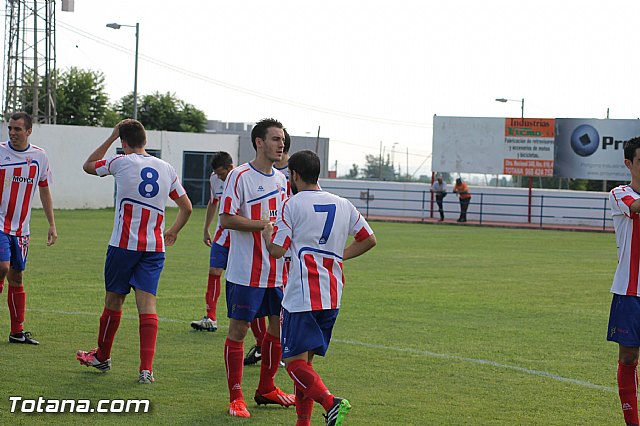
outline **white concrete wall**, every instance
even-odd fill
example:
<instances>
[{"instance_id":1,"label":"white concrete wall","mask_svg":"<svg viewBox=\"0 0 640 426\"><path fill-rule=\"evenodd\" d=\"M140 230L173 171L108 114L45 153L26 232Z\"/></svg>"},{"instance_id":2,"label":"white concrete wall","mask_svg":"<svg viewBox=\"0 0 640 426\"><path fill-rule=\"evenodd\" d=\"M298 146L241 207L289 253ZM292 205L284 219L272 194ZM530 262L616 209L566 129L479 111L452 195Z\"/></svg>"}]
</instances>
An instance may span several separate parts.
<instances>
[{"instance_id":1,"label":"white concrete wall","mask_svg":"<svg viewBox=\"0 0 640 426\"><path fill-rule=\"evenodd\" d=\"M349 199L364 215L421 218L431 217L431 208L435 209L433 217L438 217L437 206L431 203L430 185L422 183L406 183L351 180L320 179L320 184L324 189ZM539 224L542 210L542 224L584 225L612 227L608 193L598 192L540 189L533 189L532 194L531 222ZM470 187L472 198L467 215L469 220L478 220L498 222L526 223L528 214L528 188L487 187ZM452 193L453 185L448 185L448 194L444 201L445 217L450 218L457 218L460 210L458 198ZM368 203L360 197L368 190L373 199Z\"/></svg>"},{"instance_id":2,"label":"white concrete wall","mask_svg":"<svg viewBox=\"0 0 640 426\"><path fill-rule=\"evenodd\" d=\"M45 149L48 154L53 174L53 181L51 185L55 209L99 208L114 207L114 181L112 177L101 178L85 174L81 167L89 154L95 150L112 132L112 128L102 128L78 126L52 125L35 125L29 142ZM161 158L173 165L179 175L182 179L183 167L183 151L191 151L211 152L222 150L229 152L236 162L238 158L238 135L201 134L159 131L147 131L147 148L161 150ZM5 122L0 135L2 140L8 139ZM110 154L114 154L120 145L119 140L112 145ZM41 207L39 197L35 198L34 207ZM169 205L175 205L171 200Z\"/></svg>"}]
</instances>

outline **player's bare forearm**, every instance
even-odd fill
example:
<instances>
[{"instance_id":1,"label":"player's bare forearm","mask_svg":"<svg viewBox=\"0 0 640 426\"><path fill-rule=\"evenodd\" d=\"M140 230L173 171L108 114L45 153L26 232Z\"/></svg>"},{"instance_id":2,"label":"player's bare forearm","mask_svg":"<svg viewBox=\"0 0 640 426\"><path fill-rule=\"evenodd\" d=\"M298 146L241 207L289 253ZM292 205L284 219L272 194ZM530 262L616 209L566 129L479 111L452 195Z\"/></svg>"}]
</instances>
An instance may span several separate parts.
<instances>
[{"instance_id":1,"label":"player's bare forearm","mask_svg":"<svg viewBox=\"0 0 640 426\"><path fill-rule=\"evenodd\" d=\"M192 206L191 202L186 194L174 200L177 205L179 209L178 213L174 222L169 229L170 230L165 231L164 238L165 236L165 245L170 246L174 244L180 231L186 224L192 212Z\"/></svg>"},{"instance_id":2,"label":"player's bare forearm","mask_svg":"<svg viewBox=\"0 0 640 426\"><path fill-rule=\"evenodd\" d=\"M56 228L53 207L53 201L52 196L50 190L48 186L39 186L39 192L40 198L43 208L45 215L49 224L47 239L47 246L53 245L56 241L58 236Z\"/></svg>"},{"instance_id":3,"label":"player's bare forearm","mask_svg":"<svg viewBox=\"0 0 640 426\"><path fill-rule=\"evenodd\" d=\"M345 248L343 255L343 260L347 260L361 255L365 253L374 247L377 243L375 235L371 235L364 240L358 241L354 240L350 245Z\"/></svg>"},{"instance_id":4,"label":"player's bare forearm","mask_svg":"<svg viewBox=\"0 0 640 426\"><path fill-rule=\"evenodd\" d=\"M277 259L282 257L286 253L286 249L281 246L277 245L272 242L274 229L274 226L272 222L269 222L264 228L261 232L263 238L265 242L265 245L268 251L271 256Z\"/></svg>"},{"instance_id":5,"label":"player's bare forearm","mask_svg":"<svg viewBox=\"0 0 640 426\"><path fill-rule=\"evenodd\" d=\"M220 215L220 223L223 228L246 232L251 232L262 231L269 222L266 220L254 220L238 215L232 215L224 213Z\"/></svg>"},{"instance_id":6,"label":"player's bare forearm","mask_svg":"<svg viewBox=\"0 0 640 426\"><path fill-rule=\"evenodd\" d=\"M105 157L109 149L115 140L116 141L119 137L119 128L120 122L114 128L110 136L97 148L91 153L83 165L83 169L87 174L97 175L95 165L97 161Z\"/></svg>"},{"instance_id":7,"label":"player's bare forearm","mask_svg":"<svg viewBox=\"0 0 640 426\"><path fill-rule=\"evenodd\" d=\"M210 203L209 202L207 206L205 218L204 230L203 235L203 240L206 245L210 247L211 245L211 236L209 230L215 216L216 210L217 202Z\"/></svg>"},{"instance_id":8,"label":"player's bare forearm","mask_svg":"<svg viewBox=\"0 0 640 426\"><path fill-rule=\"evenodd\" d=\"M640 212L640 199L636 199L629 207L629 209L631 213L636 213Z\"/></svg>"}]
</instances>

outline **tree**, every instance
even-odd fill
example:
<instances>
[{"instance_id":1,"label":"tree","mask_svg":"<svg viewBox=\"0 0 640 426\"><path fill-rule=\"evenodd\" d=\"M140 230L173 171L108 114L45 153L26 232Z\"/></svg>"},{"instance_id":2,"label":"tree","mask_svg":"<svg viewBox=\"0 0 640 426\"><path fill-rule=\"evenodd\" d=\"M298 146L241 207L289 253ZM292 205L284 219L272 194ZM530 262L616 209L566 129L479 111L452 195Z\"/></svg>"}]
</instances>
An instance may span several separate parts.
<instances>
[{"instance_id":1,"label":"tree","mask_svg":"<svg viewBox=\"0 0 640 426\"><path fill-rule=\"evenodd\" d=\"M57 100L57 123L62 124L88 126L103 126L105 117L109 109L107 96L104 83L105 78L102 72L89 70L83 70L72 66L58 77Z\"/></svg>"},{"instance_id":2,"label":"tree","mask_svg":"<svg viewBox=\"0 0 640 426\"><path fill-rule=\"evenodd\" d=\"M347 175L343 176L344 178L349 179L357 179L360 171L358 165L354 163L349 171Z\"/></svg>"},{"instance_id":3,"label":"tree","mask_svg":"<svg viewBox=\"0 0 640 426\"><path fill-rule=\"evenodd\" d=\"M368 154L365 158L365 167L363 171L364 178L371 179L375 179L391 181L395 180L396 176L393 166L390 162L390 157L388 154L385 160L378 156Z\"/></svg>"},{"instance_id":4,"label":"tree","mask_svg":"<svg viewBox=\"0 0 640 426\"><path fill-rule=\"evenodd\" d=\"M176 97L175 94L169 93L163 94L156 92L150 95L145 95L138 101L138 120L144 125L147 130L159 130L200 133L204 132L206 124L206 114L191 104L186 103ZM114 108L119 115L121 119L133 116L133 95L129 94L120 99Z\"/></svg>"}]
</instances>

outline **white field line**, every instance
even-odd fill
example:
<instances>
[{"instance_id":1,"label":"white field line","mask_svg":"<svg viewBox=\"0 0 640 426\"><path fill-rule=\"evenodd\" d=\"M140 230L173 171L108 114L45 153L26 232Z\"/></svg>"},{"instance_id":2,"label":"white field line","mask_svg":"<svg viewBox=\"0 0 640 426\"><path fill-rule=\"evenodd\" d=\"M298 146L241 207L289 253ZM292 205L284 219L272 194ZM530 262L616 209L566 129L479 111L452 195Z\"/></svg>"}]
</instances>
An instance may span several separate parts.
<instances>
[{"instance_id":1,"label":"white field line","mask_svg":"<svg viewBox=\"0 0 640 426\"><path fill-rule=\"evenodd\" d=\"M617 392L616 388L600 385L585 381L565 377L544 371L526 368L513 365L499 363L494 361L464 357L443 353L439 353L411 348L405 348L362 342L354 340L349 340L333 338L331 342L376 349L404 353L421 356L445 359L455 361L482 365L486 365L502 369L511 370L527 374L551 379L562 382L569 383L583 387L610 392ZM79 312L72 312L60 310L52 310L36 309L28 308L29 312L82 316L98 317L97 313ZM187 324L189 321L175 319L162 317L158 317L158 322L175 323L182 323ZM122 318L129 320L138 320L138 316L128 315L123 315ZM226 328L223 326L218 329Z\"/></svg>"}]
</instances>

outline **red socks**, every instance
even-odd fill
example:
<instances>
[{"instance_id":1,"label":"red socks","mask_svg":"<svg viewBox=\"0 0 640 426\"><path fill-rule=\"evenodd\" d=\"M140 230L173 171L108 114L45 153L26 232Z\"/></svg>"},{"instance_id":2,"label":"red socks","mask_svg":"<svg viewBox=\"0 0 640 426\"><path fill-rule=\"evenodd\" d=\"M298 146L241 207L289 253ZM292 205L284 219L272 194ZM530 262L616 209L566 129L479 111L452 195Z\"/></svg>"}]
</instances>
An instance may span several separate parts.
<instances>
[{"instance_id":1,"label":"red socks","mask_svg":"<svg viewBox=\"0 0 640 426\"><path fill-rule=\"evenodd\" d=\"M618 362L618 367L617 376L619 395L625 422L628 424L639 424L638 409L638 402L637 391L638 387L637 362L631 365L626 365Z\"/></svg>"},{"instance_id":2,"label":"red socks","mask_svg":"<svg viewBox=\"0 0 640 426\"><path fill-rule=\"evenodd\" d=\"M294 382L296 389L300 388L302 392L305 396L322 405L324 409L328 411L332 407L334 397L325 386L320 377L315 371L311 365L302 360L297 360L288 364L287 371Z\"/></svg>"},{"instance_id":3,"label":"red socks","mask_svg":"<svg viewBox=\"0 0 640 426\"><path fill-rule=\"evenodd\" d=\"M310 421L313 409L314 400L306 397L300 388L296 384L295 389L295 395L296 401L295 405L297 416L297 421L296 426L310 426Z\"/></svg>"},{"instance_id":4,"label":"red socks","mask_svg":"<svg viewBox=\"0 0 640 426\"><path fill-rule=\"evenodd\" d=\"M153 370L152 366L155 353L157 333L158 331L158 319L157 314L140 314L139 317L140 352L140 371L145 370L152 372Z\"/></svg>"},{"instance_id":5,"label":"red socks","mask_svg":"<svg viewBox=\"0 0 640 426\"><path fill-rule=\"evenodd\" d=\"M96 357L100 362L110 358L110 354L114 339L120 323L122 312L113 311L108 309L105 307L100 318L100 325L98 339L98 350Z\"/></svg>"},{"instance_id":6,"label":"red socks","mask_svg":"<svg viewBox=\"0 0 640 426\"><path fill-rule=\"evenodd\" d=\"M251 328L253 333L256 340L256 344L260 347L262 346L263 340L266 333L267 326L266 323L266 317L255 318L251 323Z\"/></svg>"},{"instance_id":7,"label":"red socks","mask_svg":"<svg viewBox=\"0 0 640 426\"><path fill-rule=\"evenodd\" d=\"M260 378L258 389L258 393L263 394L269 393L275 389L274 377L278 369L282 354L282 349L280 339L266 332L261 347L261 355Z\"/></svg>"},{"instance_id":8,"label":"red socks","mask_svg":"<svg viewBox=\"0 0 640 426\"><path fill-rule=\"evenodd\" d=\"M24 318L26 302L26 294L24 290L24 286L17 287L9 285L8 287L7 298L10 316L11 327L11 334L19 333L23 330L22 323L24 322Z\"/></svg>"},{"instance_id":9,"label":"red socks","mask_svg":"<svg viewBox=\"0 0 640 426\"><path fill-rule=\"evenodd\" d=\"M244 355L244 347L243 342L234 341L227 338L225 342L224 354L230 400L232 402L238 399L243 399L242 386L243 365Z\"/></svg>"},{"instance_id":10,"label":"red socks","mask_svg":"<svg viewBox=\"0 0 640 426\"><path fill-rule=\"evenodd\" d=\"M205 296L207 317L212 320L216 321L216 308L218 299L220 295L220 286L221 276L209 274L208 277L208 282L207 291Z\"/></svg>"}]
</instances>

